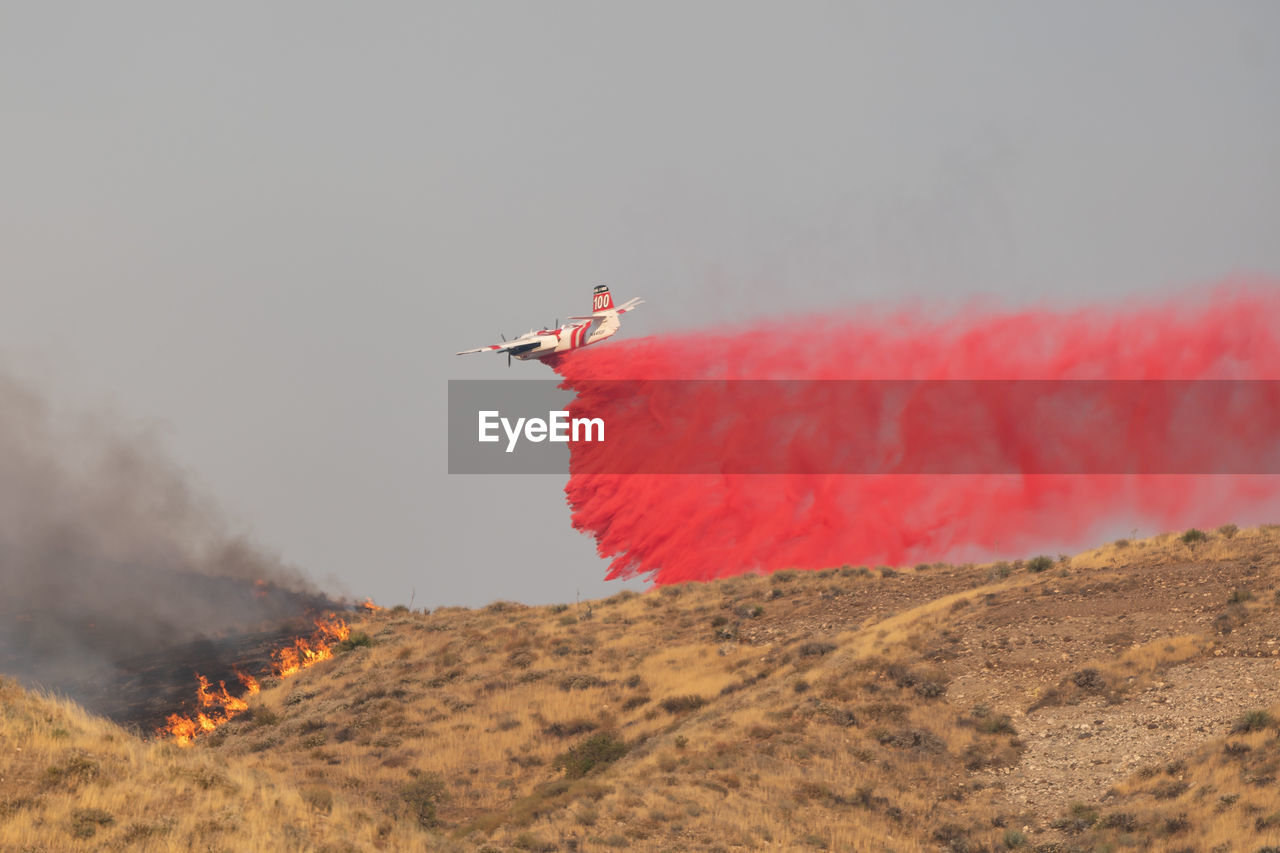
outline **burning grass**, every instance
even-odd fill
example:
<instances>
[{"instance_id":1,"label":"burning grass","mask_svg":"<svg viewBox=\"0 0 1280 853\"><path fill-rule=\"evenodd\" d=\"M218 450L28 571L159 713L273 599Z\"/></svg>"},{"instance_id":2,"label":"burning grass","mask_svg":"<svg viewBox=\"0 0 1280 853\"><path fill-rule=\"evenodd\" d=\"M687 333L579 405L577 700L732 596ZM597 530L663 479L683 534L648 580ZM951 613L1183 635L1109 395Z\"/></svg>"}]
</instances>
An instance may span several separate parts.
<instances>
[{"instance_id":1,"label":"burning grass","mask_svg":"<svg viewBox=\"0 0 1280 853\"><path fill-rule=\"evenodd\" d=\"M244 689L240 695L231 695L224 681L220 681L216 691L212 690L208 678L197 673L196 703L198 708L192 715L170 714L157 734L170 737L181 746L190 746L196 737L212 733L231 720L249 710L248 698L260 693L261 686L258 678L237 671L236 675ZM333 658L335 647L351 642L351 630L345 621L332 613L315 620L316 630L309 638L299 637L271 654L275 664L270 675L280 679L291 678L303 669ZM369 638L362 633L365 645Z\"/></svg>"}]
</instances>

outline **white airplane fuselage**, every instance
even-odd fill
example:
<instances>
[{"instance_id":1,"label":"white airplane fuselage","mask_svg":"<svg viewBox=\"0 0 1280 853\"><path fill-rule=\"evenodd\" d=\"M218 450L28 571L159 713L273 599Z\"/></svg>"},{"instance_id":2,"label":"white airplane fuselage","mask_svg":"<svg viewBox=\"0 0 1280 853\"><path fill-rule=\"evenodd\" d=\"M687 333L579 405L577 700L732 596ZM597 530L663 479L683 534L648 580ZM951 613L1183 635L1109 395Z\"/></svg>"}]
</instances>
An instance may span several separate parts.
<instances>
[{"instance_id":1,"label":"white airplane fuselage","mask_svg":"<svg viewBox=\"0 0 1280 853\"><path fill-rule=\"evenodd\" d=\"M570 317L571 322L554 329L533 330L512 340L456 353L462 355L480 352L506 353L509 359L536 360L558 355L596 343L614 335L620 328L620 315L633 310L644 301L637 297L620 306L615 307L607 285L598 285L592 293L592 314Z\"/></svg>"},{"instance_id":2,"label":"white airplane fuselage","mask_svg":"<svg viewBox=\"0 0 1280 853\"><path fill-rule=\"evenodd\" d=\"M620 322L616 313L601 314L599 320L590 320L574 324L565 324L557 329L533 331L514 339L510 343L514 345L537 343L539 347L514 355L515 358L523 360L540 359L597 343L615 334L620 329Z\"/></svg>"}]
</instances>

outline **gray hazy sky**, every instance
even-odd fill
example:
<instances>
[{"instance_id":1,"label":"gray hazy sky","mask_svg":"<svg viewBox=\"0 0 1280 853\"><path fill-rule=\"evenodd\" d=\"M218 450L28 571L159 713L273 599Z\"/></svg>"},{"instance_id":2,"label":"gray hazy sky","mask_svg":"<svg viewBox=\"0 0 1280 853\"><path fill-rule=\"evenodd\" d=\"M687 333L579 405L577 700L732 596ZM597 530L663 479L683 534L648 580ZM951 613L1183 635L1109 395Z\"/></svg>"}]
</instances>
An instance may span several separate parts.
<instances>
[{"instance_id":1,"label":"gray hazy sky","mask_svg":"<svg viewBox=\"0 0 1280 853\"><path fill-rule=\"evenodd\" d=\"M308 3L7 3L0 7L0 365L42 387L61 407L114 410L124 423L159 431L169 452L258 540L314 575L385 603L480 604L500 597L535 602L609 593L592 541L570 530L560 478L450 478L445 472L445 379L548 375L495 357L455 358L452 352L586 309L594 283L649 302L622 330L629 336L761 316L906 299L1072 304L1182 287L1241 271L1280 273L1280 4L1269 2L750 3L746 2Z\"/></svg>"}]
</instances>

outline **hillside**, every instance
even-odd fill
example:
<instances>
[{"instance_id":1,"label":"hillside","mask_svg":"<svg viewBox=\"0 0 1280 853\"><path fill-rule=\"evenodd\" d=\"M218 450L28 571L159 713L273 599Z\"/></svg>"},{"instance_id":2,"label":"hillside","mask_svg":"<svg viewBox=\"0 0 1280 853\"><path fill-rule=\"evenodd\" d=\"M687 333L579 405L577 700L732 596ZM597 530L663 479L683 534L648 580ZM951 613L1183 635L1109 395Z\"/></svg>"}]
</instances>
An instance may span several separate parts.
<instances>
[{"instance_id":1,"label":"hillside","mask_svg":"<svg viewBox=\"0 0 1280 853\"><path fill-rule=\"evenodd\" d=\"M186 748L134 734L66 703L0 681L0 850L729 850L1149 850L1258 851L1280 846L1280 526L1117 542L1073 556L984 565L924 565L902 569L847 567L672 586L569 606L528 607L499 601L482 609L390 610L359 616L345 650L286 681L265 681L249 712Z\"/></svg>"}]
</instances>

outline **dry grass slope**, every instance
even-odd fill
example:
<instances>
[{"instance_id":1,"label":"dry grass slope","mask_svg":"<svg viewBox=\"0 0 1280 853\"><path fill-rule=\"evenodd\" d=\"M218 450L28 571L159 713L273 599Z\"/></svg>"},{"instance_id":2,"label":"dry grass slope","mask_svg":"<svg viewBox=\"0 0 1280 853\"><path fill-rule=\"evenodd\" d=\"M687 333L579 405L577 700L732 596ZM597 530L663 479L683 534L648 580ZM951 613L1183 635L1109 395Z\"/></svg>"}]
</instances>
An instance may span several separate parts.
<instances>
[{"instance_id":1,"label":"dry grass slope","mask_svg":"<svg viewBox=\"0 0 1280 853\"><path fill-rule=\"evenodd\" d=\"M815 850L1207 850L1251 853L1280 845L1280 529L1274 527L1120 542L1070 558L999 564L786 572L619 595L576 607L531 607L499 602L478 610L386 611L354 624L372 638L287 681L265 685L249 713L188 749L140 738L61 701L0 684L0 850Z\"/></svg>"}]
</instances>

